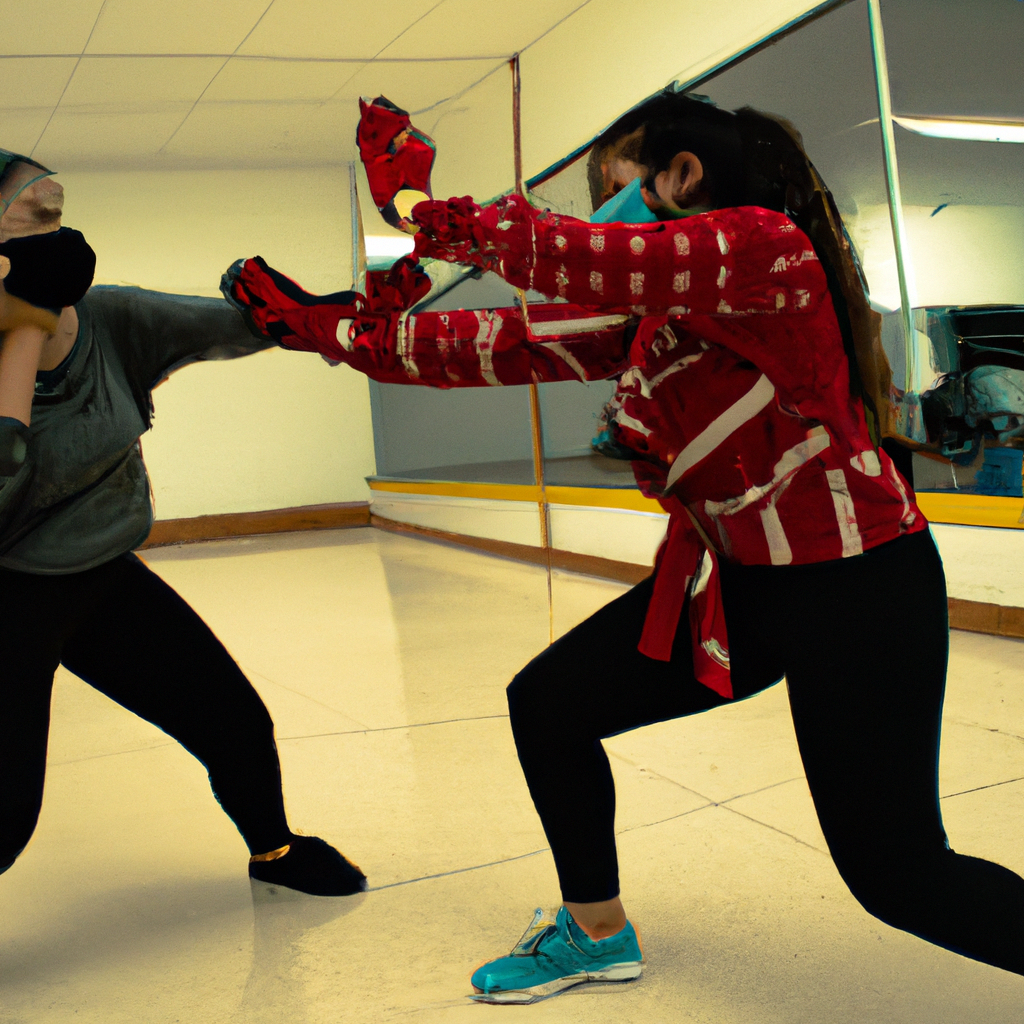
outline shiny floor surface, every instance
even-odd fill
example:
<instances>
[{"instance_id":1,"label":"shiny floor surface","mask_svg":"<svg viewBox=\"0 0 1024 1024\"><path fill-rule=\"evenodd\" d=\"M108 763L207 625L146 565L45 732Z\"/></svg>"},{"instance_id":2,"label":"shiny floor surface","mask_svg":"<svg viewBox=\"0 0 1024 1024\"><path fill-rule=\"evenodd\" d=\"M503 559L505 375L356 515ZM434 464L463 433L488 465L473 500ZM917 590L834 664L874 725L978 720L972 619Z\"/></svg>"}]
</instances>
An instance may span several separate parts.
<instances>
[{"instance_id":1,"label":"shiny floor surface","mask_svg":"<svg viewBox=\"0 0 1024 1024\"><path fill-rule=\"evenodd\" d=\"M167 737L62 671L55 687L47 792L37 833L20 860L0 880L0 1024L172 1024L334 1024L338 1022L713 1022L717 1024L992 1024L1022 1020L1024 979L958 957L882 925L863 912L841 884L824 847L801 771L783 688L697 718L649 727L608 742L619 792L618 827L625 902L643 937L648 966L638 983L585 986L528 1007L497 1007L470 1003L468 975L481 960L507 952L539 906L557 906L556 876L520 773L505 714L504 685L548 639L547 587L544 570L415 538L361 529L212 543L148 552L145 559L205 617L253 680L275 717L292 826L330 839L363 866L374 889L364 896L337 900L292 895L247 881L245 846L211 797L202 767ZM955 632L944 736L941 788L948 832L955 848L1024 869L1024 642ZM556 632L565 629L623 590L618 584L558 574L553 582Z\"/></svg>"}]
</instances>

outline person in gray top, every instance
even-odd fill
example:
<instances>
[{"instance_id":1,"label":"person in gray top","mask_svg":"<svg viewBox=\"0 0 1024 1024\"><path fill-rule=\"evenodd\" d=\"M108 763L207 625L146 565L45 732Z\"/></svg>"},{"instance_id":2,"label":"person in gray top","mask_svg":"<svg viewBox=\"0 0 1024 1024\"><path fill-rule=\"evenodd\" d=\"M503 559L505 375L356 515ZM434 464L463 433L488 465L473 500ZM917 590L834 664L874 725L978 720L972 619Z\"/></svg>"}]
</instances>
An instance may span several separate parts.
<instances>
[{"instance_id":1,"label":"person in gray top","mask_svg":"<svg viewBox=\"0 0 1024 1024\"><path fill-rule=\"evenodd\" d=\"M207 767L213 791L249 846L251 877L318 895L346 895L366 889L364 874L322 839L294 834L287 825L272 719L255 690L219 641L189 605L132 553L149 533L153 519L149 483L138 440L152 422L151 389L173 371L198 360L233 358L257 352L274 344L250 333L238 313L224 301L118 287L89 288L94 258L82 235L60 226L64 192L35 161L0 150L0 733L0 874L13 864L34 832L42 800L52 679L59 664L178 740Z\"/></svg>"}]
</instances>

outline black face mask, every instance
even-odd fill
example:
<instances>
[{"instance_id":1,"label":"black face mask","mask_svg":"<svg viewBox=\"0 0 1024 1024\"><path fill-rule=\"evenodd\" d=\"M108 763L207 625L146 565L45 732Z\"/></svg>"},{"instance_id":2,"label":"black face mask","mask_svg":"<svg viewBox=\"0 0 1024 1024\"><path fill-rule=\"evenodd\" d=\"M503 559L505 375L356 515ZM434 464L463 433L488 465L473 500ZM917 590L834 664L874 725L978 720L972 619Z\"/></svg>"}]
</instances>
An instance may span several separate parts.
<instances>
[{"instance_id":1,"label":"black face mask","mask_svg":"<svg viewBox=\"0 0 1024 1024\"><path fill-rule=\"evenodd\" d=\"M72 306L81 300L92 283L96 259L95 254L80 232L63 226L58 231L13 238L0 244L0 254L10 258L11 270L2 283L7 293L37 307L49 310L58 315L63 307Z\"/></svg>"}]
</instances>

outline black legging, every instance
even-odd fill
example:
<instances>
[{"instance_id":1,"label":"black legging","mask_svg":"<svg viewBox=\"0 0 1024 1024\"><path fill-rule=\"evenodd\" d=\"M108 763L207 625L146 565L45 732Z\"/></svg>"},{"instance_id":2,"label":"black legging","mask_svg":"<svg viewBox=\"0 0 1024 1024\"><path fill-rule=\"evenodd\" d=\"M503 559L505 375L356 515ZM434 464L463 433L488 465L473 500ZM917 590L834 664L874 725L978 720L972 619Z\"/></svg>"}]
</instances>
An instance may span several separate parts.
<instances>
[{"instance_id":1,"label":"black legging","mask_svg":"<svg viewBox=\"0 0 1024 1024\"><path fill-rule=\"evenodd\" d=\"M215 795L239 829L251 852L268 852L290 841L282 798L280 769L271 718L257 693L213 633L183 599L131 553L93 569L68 575L36 575L0 569L0 871L8 868L28 842L36 824L42 801L53 674L59 663L121 705L160 727L206 766Z\"/></svg>"},{"instance_id":2,"label":"black legging","mask_svg":"<svg viewBox=\"0 0 1024 1024\"><path fill-rule=\"evenodd\" d=\"M946 594L942 566L929 533L911 535L844 560L800 566L722 566L722 589L736 697L749 697L786 675L797 740L821 827L838 870L861 904L881 920L972 958L1024 974L1024 879L998 865L950 851L942 825L938 794L938 747L948 645ZM619 893L614 831L615 795L610 767L600 740L644 725L703 711L726 702L694 679L688 629L680 626L670 663L655 662L636 650L651 591L649 579L597 612L532 661L508 686L510 716L521 764L553 852L564 900L596 903Z\"/></svg>"}]
</instances>

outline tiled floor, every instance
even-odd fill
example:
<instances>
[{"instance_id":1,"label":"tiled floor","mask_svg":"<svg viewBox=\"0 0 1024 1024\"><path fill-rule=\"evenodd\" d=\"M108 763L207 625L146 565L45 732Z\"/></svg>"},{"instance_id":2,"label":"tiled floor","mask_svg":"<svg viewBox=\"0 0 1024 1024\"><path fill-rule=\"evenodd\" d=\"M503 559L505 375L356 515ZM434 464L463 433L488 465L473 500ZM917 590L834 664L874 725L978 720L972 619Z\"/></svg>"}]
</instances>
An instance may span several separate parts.
<instances>
[{"instance_id":1,"label":"tiled floor","mask_svg":"<svg viewBox=\"0 0 1024 1024\"><path fill-rule=\"evenodd\" d=\"M62 671L56 686L47 793L39 828L23 857L0 881L0 1024L172 1024L319 1024L323 1022L602 1021L642 1024L696 1020L721 1024L1010 1024L1024 1016L1024 979L963 959L882 925L860 910L836 876L813 815L781 687L735 707L621 736L608 744L618 782L624 898L643 935L649 965L638 984L585 987L526 1008L469 1003L468 973L484 958L508 951L538 905L557 905L556 878L518 766L505 715L503 685L548 639L546 581L542 570L425 541L363 529L152 550L146 560L204 615L255 682L276 719L292 824L334 841L365 869L375 890L356 899L326 900L252 890L245 874L246 848L211 796L201 766L162 734ZM952 844L1024 872L1024 643L955 633L941 768L944 809ZM556 630L563 630L621 591L620 585L562 575L554 580Z\"/></svg>"}]
</instances>

